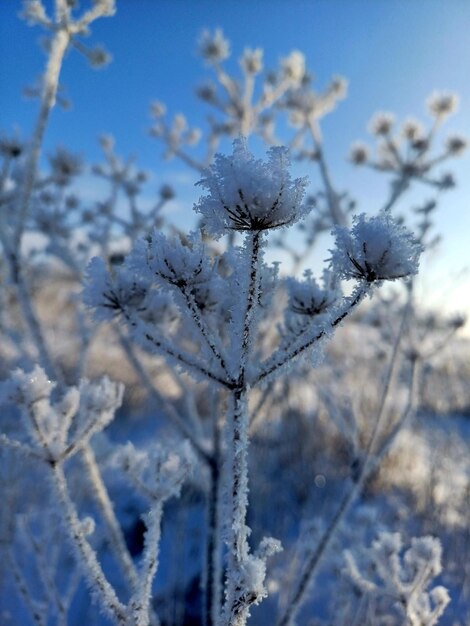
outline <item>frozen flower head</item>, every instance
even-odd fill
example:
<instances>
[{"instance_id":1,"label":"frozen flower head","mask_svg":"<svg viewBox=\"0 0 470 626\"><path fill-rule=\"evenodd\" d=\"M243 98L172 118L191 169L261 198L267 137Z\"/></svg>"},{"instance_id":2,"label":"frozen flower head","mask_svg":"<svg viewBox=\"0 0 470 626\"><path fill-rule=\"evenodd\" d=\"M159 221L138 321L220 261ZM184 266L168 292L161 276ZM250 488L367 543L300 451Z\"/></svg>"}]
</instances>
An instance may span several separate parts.
<instances>
[{"instance_id":1,"label":"frozen flower head","mask_svg":"<svg viewBox=\"0 0 470 626\"><path fill-rule=\"evenodd\" d=\"M154 101L151 105L151 115L154 117L159 118L163 117L166 113L166 106L162 103L158 101Z\"/></svg>"},{"instance_id":2,"label":"frozen flower head","mask_svg":"<svg viewBox=\"0 0 470 626\"><path fill-rule=\"evenodd\" d=\"M205 178L198 183L210 192L207 196L203 196L194 209L204 216L204 226L207 231L217 237L231 230L259 232L291 224L304 216L308 209L303 202L307 178L292 179L289 172L290 158L286 147L274 147L269 150L267 161L257 160L248 149L244 139L239 139L234 142L234 150L232 156L217 155L214 164Z\"/></svg>"},{"instance_id":3,"label":"frozen flower head","mask_svg":"<svg viewBox=\"0 0 470 626\"><path fill-rule=\"evenodd\" d=\"M16 136L6 137L8 136L0 136L0 154L4 157L8 159L15 159L21 156L24 150L24 143Z\"/></svg>"},{"instance_id":4,"label":"frozen flower head","mask_svg":"<svg viewBox=\"0 0 470 626\"><path fill-rule=\"evenodd\" d=\"M124 267L120 268L112 275L107 269L103 260L95 256L90 262L87 269L86 283L83 295L85 304L94 310L96 319L102 321L111 320L122 313L124 309L137 307L141 309L148 291L148 286L145 281L132 275Z\"/></svg>"},{"instance_id":5,"label":"frozen flower head","mask_svg":"<svg viewBox=\"0 0 470 626\"><path fill-rule=\"evenodd\" d=\"M319 285L308 270L305 274L305 279L301 281L293 278L288 279L287 286L289 301L289 309L293 312L302 315L311 317L319 315L325 312L330 306L334 304L339 295L339 293L330 273L325 273L323 277L323 286Z\"/></svg>"},{"instance_id":6,"label":"frozen flower head","mask_svg":"<svg viewBox=\"0 0 470 626\"><path fill-rule=\"evenodd\" d=\"M96 69L104 67L112 61L112 56L104 47L98 46L88 51L88 58L90 63L92 67Z\"/></svg>"},{"instance_id":7,"label":"frozen flower head","mask_svg":"<svg viewBox=\"0 0 470 626\"><path fill-rule=\"evenodd\" d=\"M216 99L217 89L214 83L207 81L196 88L196 95L202 100L206 102L212 102Z\"/></svg>"},{"instance_id":8,"label":"frozen flower head","mask_svg":"<svg viewBox=\"0 0 470 626\"><path fill-rule=\"evenodd\" d=\"M454 177L452 173L448 172L442 175L435 183L438 189L445 191L453 188L457 185Z\"/></svg>"},{"instance_id":9,"label":"frozen flower head","mask_svg":"<svg viewBox=\"0 0 470 626\"><path fill-rule=\"evenodd\" d=\"M354 218L354 223L351 230L338 226L334 232L336 236L336 246L331 258L333 269L343 278L364 280L371 283L382 280L393 280L416 274L418 269L418 263L421 247L414 237L412 233L396 222L387 214L383 214L368 219L364 213Z\"/></svg>"},{"instance_id":10,"label":"frozen flower head","mask_svg":"<svg viewBox=\"0 0 470 626\"><path fill-rule=\"evenodd\" d=\"M175 192L172 186L168 184L164 184L160 187L159 192L160 198L163 200L168 201L174 198L175 196Z\"/></svg>"},{"instance_id":11,"label":"frozen flower head","mask_svg":"<svg viewBox=\"0 0 470 626\"><path fill-rule=\"evenodd\" d=\"M184 241L179 237L168 237L155 230L148 239L139 241L128 259L130 268L138 275L145 276L151 280L156 279L179 288L192 287L206 283L211 278L212 268L210 260L206 253L205 247L201 242L199 234L193 233Z\"/></svg>"},{"instance_id":12,"label":"frozen flower head","mask_svg":"<svg viewBox=\"0 0 470 626\"><path fill-rule=\"evenodd\" d=\"M22 18L30 25L40 24L48 21L44 6L40 0L23 0L23 9L21 15Z\"/></svg>"},{"instance_id":13,"label":"frozen flower head","mask_svg":"<svg viewBox=\"0 0 470 626\"><path fill-rule=\"evenodd\" d=\"M349 156L349 160L355 165L361 165L365 164L368 160L369 154L367 146L361 143L356 143L351 146Z\"/></svg>"},{"instance_id":14,"label":"frozen flower head","mask_svg":"<svg viewBox=\"0 0 470 626\"><path fill-rule=\"evenodd\" d=\"M49 158L53 176L59 185L65 185L69 183L72 177L79 175L81 173L83 166L81 158L71 153L64 148L58 147L55 152Z\"/></svg>"},{"instance_id":15,"label":"frozen flower head","mask_svg":"<svg viewBox=\"0 0 470 626\"><path fill-rule=\"evenodd\" d=\"M456 156L460 156L466 149L468 145L468 142L466 138L460 135L452 135L447 138L445 143L447 152L451 155Z\"/></svg>"},{"instance_id":16,"label":"frozen flower head","mask_svg":"<svg viewBox=\"0 0 470 626\"><path fill-rule=\"evenodd\" d=\"M240 60L240 64L244 72L251 75L258 74L263 68L263 50L259 48L253 49L246 48Z\"/></svg>"},{"instance_id":17,"label":"frozen flower head","mask_svg":"<svg viewBox=\"0 0 470 626\"><path fill-rule=\"evenodd\" d=\"M457 94L434 92L428 99L426 104L429 112L432 116L439 120L443 120L448 116L456 112L459 100Z\"/></svg>"},{"instance_id":18,"label":"frozen flower head","mask_svg":"<svg viewBox=\"0 0 470 626\"><path fill-rule=\"evenodd\" d=\"M228 58L230 54L230 46L229 41L225 38L221 29L216 29L213 35L209 30L204 30L199 40L199 51L202 57L209 63L218 63Z\"/></svg>"},{"instance_id":19,"label":"frozen flower head","mask_svg":"<svg viewBox=\"0 0 470 626\"><path fill-rule=\"evenodd\" d=\"M385 112L380 112L375 114L369 123L368 128L370 133L376 136L384 136L389 134L391 130L395 120L395 118L393 114Z\"/></svg>"},{"instance_id":20,"label":"frozen flower head","mask_svg":"<svg viewBox=\"0 0 470 626\"><path fill-rule=\"evenodd\" d=\"M301 83L301 82L304 77L306 72L305 61L305 56L300 51L294 50L286 57L281 60L282 73L285 78L297 84Z\"/></svg>"},{"instance_id":21,"label":"frozen flower head","mask_svg":"<svg viewBox=\"0 0 470 626\"><path fill-rule=\"evenodd\" d=\"M401 129L401 133L404 138L410 141L416 141L422 138L424 134L423 128L419 121L411 118L408 118L403 124Z\"/></svg>"},{"instance_id":22,"label":"frozen flower head","mask_svg":"<svg viewBox=\"0 0 470 626\"><path fill-rule=\"evenodd\" d=\"M138 489L155 500L165 500L174 495L178 495L182 485L192 470L194 463L194 458L187 441L175 446L175 451L166 451L160 445L156 445L146 450L136 450L129 441L116 455L116 462L123 470Z\"/></svg>"},{"instance_id":23,"label":"frozen flower head","mask_svg":"<svg viewBox=\"0 0 470 626\"><path fill-rule=\"evenodd\" d=\"M329 90L332 95L336 96L337 99L342 99L346 98L348 90L348 83L347 79L341 76L335 76L332 80Z\"/></svg>"}]
</instances>

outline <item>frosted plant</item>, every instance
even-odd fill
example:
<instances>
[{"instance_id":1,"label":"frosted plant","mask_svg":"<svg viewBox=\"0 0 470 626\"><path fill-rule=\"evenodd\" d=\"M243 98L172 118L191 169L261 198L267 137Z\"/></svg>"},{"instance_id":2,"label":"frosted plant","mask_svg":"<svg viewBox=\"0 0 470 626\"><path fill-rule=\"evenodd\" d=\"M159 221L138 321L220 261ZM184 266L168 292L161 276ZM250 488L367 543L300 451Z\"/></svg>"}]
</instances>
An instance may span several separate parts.
<instances>
[{"instance_id":1,"label":"frosted plant","mask_svg":"<svg viewBox=\"0 0 470 626\"><path fill-rule=\"evenodd\" d=\"M442 572L441 559L442 549L439 540L429 536L411 539L411 546L403 552L403 543L400 534L382 533L372 542L372 546L357 559L351 549L344 553L346 565L343 572L357 592L369 598L386 599L390 609L390 604L396 613L395 621L388 623L403 624L410 626L433 626L437 624L450 600L448 592L442 585L429 589L433 581ZM376 620L380 620L380 613L375 615Z\"/></svg>"},{"instance_id":2,"label":"frosted plant","mask_svg":"<svg viewBox=\"0 0 470 626\"><path fill-rule=\"evenodd\" d=\"M435 93L427 101L428 110L435 123L427 131L418 119L407 118L397 130L394 114L388 113L376 113L369 123L368 130L377 139L377 154L372 158L366 144L354 144L351 148L349 158L355 166L364 166L392 175L390 198L384 206L384 210L391 210L413 182L419 182L432 189L439 191L451 189L455 184L452 175L445 172L437 176L432 173L438 166L450 158L461 156L467 146L466 137L451 134L445 139L443 147L434 155L437 131L448 116L455 112L458 100L456 94L443 94Z\"/></svg>"},{"instance_id":3,"label":"frosted plant","mask_svg":"<svg viewBox=\"0 0 470 626\"><path fill-rule=\"evenodd\" d=\"M80 315L79 356L70 368L53 354L29 292L40 272L34 258L19 252L28 230L47 236L46 254L68 267L74 290L91 255L100 255L89 266L85 299L100 322L108 322L161 419L167 421L187 440L197 460L197 489L203 488L208 510L203 575L204 624L245 625L252 607L262 601L275 586L268 581L268 559L281 549L278 540L259 537L248 528L248 446L251 433L260 433L260 415L276 416L272 433L286 434L285 413L291 423L309 417L315 400L310 369L320 361L322 345L380 282L407 277L410 292L421 248L429 245L430 218L436 202L417 207L420 222L415 237L390 216L390 209L405 189L405 185L375 218L360 216L348 227L354 201L334 186L319 125L346 95L347 81L335 77L323 91L314 90L304 54L296 50L280 61L276 72L265 72L262 49L245 49L239 60L241 77L230 77L224 65L231 47L221 31L203 33L199 51L216 79L199 87L197 95L215 110L205 136L180 113L168 121L164 104L153 103L154 135L165 144L167 157L176 156L201 173L204 195L194 208L203 220L203 233L183 234L165 223L160 209L176 195L171 185L163 185L149 210L139 202L148 175L131 160L119 157L110 136L100 138L104 158L90 170L107 184L106 197L90 203L71 187L87 166L75 154L61 147L50 155L47 169L36 171L50 110L63 99L58 82L63 55L69 47L81 52L95 68L110 60L102 47L87 48L82 41L95 17L111 15L115 6L111 0L96 0L82 13L76 3L58 0L53 18L40 0L24 3L27 21L43 26L51 36L45 77L39 87L40 111L31 142L11 134L0 139L2 170L0 175L1 229L8 285L0 293L0 321L3 333L16 351L4 361L41 362L28 375L16 370L4 393L21 408L29 439L10 430L10 419L0 444L52 474L51 502L62 515L79 563L100 603L116 624L157 624L152 587L159 559L160 523L164 501L177 494L194 460L186 447L164 440L139 451L130 445L110 458L150 503L140 568L131 556L101 470L93 435L109 424L122 397L122 388L106 379L99 383L80 382L93 330ZM427 357L412 343L406 353L406 407L387 423L386 401L392 394L399 342L393 333L391 364L383 380L374 372L378 409L364 432L358 430L357 397L339 396L338 368L327 362L325 369L338 386L324 386L322 400L332 420L343 427L350 465L341 475L346 488L332 517L306 554L299 586L286 590L292 604L279 613L279 624L292 624L345 517L374 474L415 405L415 365ZM466 138L450 134L436 158L429 153L435 130L455 106L455 98L441 94L429 105L436 124L429 134L414 120L408 120L393 138L394 122L390 117L374 125L380 144L377 161L365 145L354 146L350 161L425 184L438 191L454 184L450 174L435 179L432 168L450 157L463 154ZM291 252L298 267L306 258L304 251L287 247L284 228L293 225L302 229L310 250L319 233L334 230L336 242L327 268L318 280L308 269L302 280L280 281L277 263L269 266L263 261L269 234L274 231L273 243ZM294 130L285 147L272 147L265 161L253 157L244 138L256 133L267 145L278 144L275 124L286 115ZM290 158L319 171L320 190L305 199L306 179L290 176ZM111 584L100 542L105 542L119 566L122 586ZM170 402L154 383L154 372L176 383L178 399ZM231 156L214 155L223 137L237 137ZM81 518L79 512L91 495L97 516ZM295 494L311 490L312 485L292 475ZM196 159L190 149L206 137L205 157ZM32 341L27 344L15 318L23 318ZM333 464L336 452L332 445L318 456ZM277 458L262 476L273 476L283 462ZM343 296L341 279L353 280L351 295ZM114 339L103 351L115 362ZM6 316L12 294L20 306ZM226 236L228 249L210 239ZM316 426L299 434L309 441ZM367 358L362 339L361 358Z\"/></svg>"},{"instance_id":4,"label":"frosted plant","mask_svg":"<svg viewBox=\"0 0 470 626\"><path fill-rule=\"evenodd\" d=\"M225 463L224 478L227 507L225 538L228 549L227 574L222 624L233 626L245 624L252 605L259 603L267 593L264 584L267 558L279 544L268 541L272 549L251 551L248 541L250 530L246 524L248 501L248 423L247 404L249 389L278 376L296 359L313 351L369 292L371 283L410 275L416 272L420 246L413 241L410 234L387 218L377 218L380 254L373 248L364 263L370 264L368 272L345 272L341 265L344 261L337 250L332 255L332 272L358 280L352 296L341 298L338 290L331 289L329 275L325 274L325 286L322 291L309 275L305 284L291 284L291 305L309 320L288 345L281 345L260 364L255 356L256 337L262 299L261 289L275 289L275 274L271 274L269 280L263 279L264 232L294 223L306 210L302 203L305 180L292 181L288 170L289 160L284 149L271 150L265 162L255 160L243 140L236 140L232 157L218 156L201 183L209 192L194 207L204 216L203 229L219 237L235 229L245 234L244 246L233 250L223 257L225 264L232 263L224 283L217 279L221 260L211 261L201 243L192 235L185 244L180 240L170 240L156 233L137 243L123 266L124 280L106 274L101 263L94 261L89 270L90 279L85 294L86 301L97 310L99 316L119 313L128 326L131 336L146 348L164 356L199 380L205 380L226 389L229 395L225 427ZM187 351L179 336L164 334L158 326L145 320L145 306L133 300L132 291L143 280L144 291L166 290L173 298L196 350ZM195 292L204 285L216 284L219 299L230 303L226 318L220 330L208 324L208 312L198 307ZM358 233L341 231L343 237L358 238ZM240 295L236 300L227 297L235 288ZM390 255L389 264L384 263L383 255ZM120 285L133 285L130 292ZM321 323L317 318L316 313L322 313Z\"/></svg>"},{"instance_id":5,"label":"frosted plant","mask_svg":"<svg viewBox=\"0 0 470 626\"><path fill-rule=\"evenodd\" d=\"M13 403L20 408L29 440L25 442L2 435L0 440L3 445L26 456L44 462L50 473L54 499L75 552L77 560L89 584L92 594L101 608L116 624L124 626L145 626L158 623L151 607L152 583L157 570L162 508L165 501L173 495L177 495L191 468L191 459L186 448L181 447L180 457L174 451L164 457L160 451L154 450L151 454L139 453L130 444L120 455L124 469L145 493L151 502L151 507L145 518L146 531L144 552L140 572L136 571L131 561L128 565L132 572L134 589L127 603L120 602L116 591L108 580L99 561L98 556L89 539L96 527L92 518L80 519L76 505L71 497L64 463L87 445L89 440L109 424L122 401L123 387L104 378L98 384L82 380L79 387L71 387L57 400L52 399L54 386L41 368L37 367L30 374L17 370L9 381L2 384L1 393L2 403ZM94 489L101 489L97 481Z\"/></svg>"}]
</instances>

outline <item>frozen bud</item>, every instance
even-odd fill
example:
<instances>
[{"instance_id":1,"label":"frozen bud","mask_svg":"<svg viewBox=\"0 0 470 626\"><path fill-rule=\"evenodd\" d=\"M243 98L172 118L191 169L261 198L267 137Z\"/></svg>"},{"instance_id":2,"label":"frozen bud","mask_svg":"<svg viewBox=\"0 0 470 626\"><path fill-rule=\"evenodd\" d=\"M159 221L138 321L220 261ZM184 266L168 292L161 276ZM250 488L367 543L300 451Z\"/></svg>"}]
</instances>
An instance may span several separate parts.
<instances>
[{"instance_id":1,"label":"frozen bud","mask_svg":"<svg viewBox=\"0 0 470 626\"><path fill-rule=\"evenodd\" d=\"M437 576L442 570L441 562L442 552L442 547L439 539L431 536L425 536L411 539L411 546L406 552L404 556L404 562L413 568L420 569L424 566L429 569L433 576Z\"/></svg>"},{"instance_id":2,"label":"frozen bud","mask_svg":"<svg viewBox=\"0 0 470 626\"><path fill-rule=\"evenodd\" d=\"M110 53L102 47L98 46L89 51L88 56L89 61L92 67L96 69L103 67L107 65L112 61L112 57Z\"/></svg>"},{"instance_id":3,"label":"frozen bud","mask_svg":"<svg viewBox=\"0 0 470 626\"><path fill-rule=\"evenodd\" d=\"M325 284L321 288L312 276L310 272L306 272L303 282L293 278L287 279L287 288L289 300L289 306L290 310L297 314L309 316L315 316L324 313L336 300L339 294L337 288L333 286L332 276L325 272L323 283Z\"/></svg>"},{"instance_id":4,"label":"frozen bud","mask_svg":"<svg viewBox=\"0 0 470 626\"><path fill-rule=\"evenodd\" d=\"M395 116L393 114L385 112L380 112L375 114L369 123L368 128L370 133L376 136L384 136L389 134L391 130L395 120Z\"/></svg>"},{"instance_id":5,"label":"frozen bud","mask_svg":"<svg viewBox=\"0 0 470 626\"><path fill-rule=\"evenodd\" d=\"M114 15L116 10L115 0L93 0L93 2L101 11L101 15L110 17Z\"/></svg>"},{"instance_id":6,"label":"frozen bud","mask_svg":"<svg viewBox=\"0 0 470 626\"><path fill-rule=\"evenodd\" d=\"M441 617L442 613L446 606L450 603L451 599L448 590L442 586L438 586L430 591L430 597L436 607L440 609L440 611L436 613L436 617Z\"/></svg>"},{"instance_id":7,"label":"frozen bud","mask_svg":"<svg viewBox=\"0 0 470 626\"><path fill-rule=\"evenodd\" d=\"M430 143L428 139L424 137L419 137L413 140L412 139L411 145L413 149L419 152L423 152L427 151L430 147Z\"/></svg>"},{"instance_id":8,"label":"frozen bud","mask_svg":"<svg viewBox=\"0 0 470 626\"><path fill-rule=\"evenodd\" d=\"M284 147L274 147L269 150L267 161L256 160L248 149L244 139L239 139L234 142L233 156L216 155L214 164L205 177L198 184L208 190L209 194L202 197L195 206L195 210L203 215L205 230L217 237L231 230L259 232L292 224L303 217L309 209L303 202L307 178L292 179L289 171L290 161L288 149Z\"/></svg>"},{"instance_id":9,"label":"frozen bud","mask_svg":"<svg viewBox=\"0 0 470 626\"><path fill-rule=\"evenodd\" d=\"M301 82L305 74L305 56L300 51L294 50L286 57L281 60L281 65L283 76L290 81L297 83Z\"/></svg>"},{"instance_id":10,"label":"frozen bud","mask_svg":"<svg viewBox=\"0 0 470 626\"><path fill-rule=\"evenodd\" d=\"M0 400L4 402L12 402L19 405L31 406L43 400L48 400L56 384L49 380L44 370L40 366L36 366L31 372L27 373L20 369L14 370L9 380L5 381L0 384Z\"/></svg>"},{"instance_id":11,"label":"frozen bud","mask_svg":"<svg viewBox=\"0 0 470 626\"><path fill-rule=\"evenodd\" d=\"M71 178L81 173L83 167L81 158L71 153L64 148L58 147L53 155L48 158L52 169L52 173L58 184L63 185L67 184Z\"/></svg>"},{"instance_id":12,"label":"frozen bud","mask_svg":"<svg viewBox=\"0 0 470 626\"><path fill-rule=\"evenodd\" d=\"M6 158L16 159L16 158L20 157L24 150L24 144L18 138L13 136L9 137L3 136L5 137L0 137L0 154Z\"/></svg>"},{"instance_id":13,"label":"frozen bud","mask_svg":"<svg viewBox=\"0 0 470 626\"><path fill-rule=\"evenodd\" d=\"M263 68L263 50L259 48L253 49L246 48L240 60L240 65L245 72L253 75L259 73Z\"/></svg>"},{"instance_id":14,"label":"frozen bud","mask_svg":"<svg viewBox=\"0 0 470 626\"><path fill-rule=\"evenodd\" d=\"M456 186L456 182L454 177L452 173L444 173L441 177L437 182L437 187L441 190L448 190L453 188Z\"/></svg>"},{"instance_id":15,"label":"frozen bud","mask_svg":"<svg viewBox=\"0 0 470 626\"><path fill-rule=\"evenodd\" d=\"M206 82L196 88L196 95L202 100L206 102L213 102L216 96L217 89L214 84L210 82Z\"/></svg>"},{"instance_id":16,"label":"frozen bud","mask_svg":"<svg viewBox=\"0 0 470 626\"><path fill-rule=\"evenodd\" d=\"M349 160L355 165L361 165L365 164L368 160L369 154L367 146L361 143L356 143L351 146L349 156Z\"/></svg>"},{"instance_id":17,"label":"frozen bud","mask_svg":"<svg viewBox=\"0 0 470 626\"><path fill-rule=\"evenodd\" d=\"M335 76L332 80L329 90L331 94L332 94L338 99L343 99L347 96L348 84L348 80L341 76Z\"/></svg>"},{"instance_id":18,"label":"frozen bud","mask_svg":"<svg viewBox=\"0 0 470 626\"><path fill-rule=\"evenodd\" d=\"M100 413L105 412L114 411L121 406L124 392L124 387L122 383L114 382L106 376L98 381L92 382L85 379L81 379L79 388L80 394L80 411L86 415L92 412Z\"/></svg>"},{"instance_id":19,"label":"frozen bud","mask_svg":"<svg viewBox=\"0 0 470 626\"><path fill-rule=\"evenodd\" d=\"M229 57L230 53L230 46L229 41L225 38L221 29L216 29L213 35L209 30L204 30L199 40L199 54L209 63L219 63Z\"/></svg>"},{"instance_id":20,"label":"frozen bud","mask_svg":"<svg viewBox=\"0 0 470 626\"><path fill-rule=\"evenodd\" d=\"M202 284L209 280L212 273L212 268L210 260L206 253L205 247L201 242L199 235L194 233L189 236L187 240L183 242L180 237L175 236L170 238L155 230L147 240L139 240L129 258L129 266L138 274L145 275L152 279L156 277L170 284L180 288Z\"/></svg>"},{"instance_id":21,"label":"frozen bud","mask_svg":"<svg viewBox=\"0 0 470 626\"><path fill-rule=\"evenodd\" d=\"M23 0L23 9L21 13L21 17L30 25L47 22L48 20L44 7L41 0Z\"/></svg>"},{"instance_id":22,"label":"frozen bud","mask_svg":"<svg viewBox=\"0 0 470 626\"><path fill-rule=\"evenodd\" d=\"M421 138L422 138L424 134L424 130L420 122L414 119L410 118L404 121L402 126L401 131L402 136L410 141L416 141Z\"/></svg>"},{"instance_id":23,"label":"frozen bud","mask_svg":"<svg viewBox=\"0 0 470 626\"><path fill-rule=\"evenodd\" d=\"M159 194L162 200L170 200L174 198L175 196L175 192L173 188L169 184L165 184L160 187Z\"/></svg>"},{"instance_id":24,"label":"frozen bud","mask_svg":"<svg viewBox=\"0 0 470 626\"><path fill-rule=\"evenodd\" d=\"M148 291L147 285L145 281L129 273L125 267L117 269L113 277L107 270L106 266L102 259L95 257L90 262L87 269L85 288L83 292L84 303L94 310L96 319L104 321L113 319L118 315L122 313L123 309L141 307Z\"/></svg>"},{"instance_id":25,"label":"frozen bud","mask_svg":"<svg viewBox=\"0 0 470 626\"><path fill-rule=\"evenodd\" d=\"M159 501L165 500L174 495L178 495L182 485L191 471L194 464L194 458L188 443L184 442L176 447L175 451L168 452L158 445L146 450L138 450L129 442L116 454L116 462L128 476L132 482L148 496Z\"/></svg>"},{"instance_id":26,"label":"frozen bud","mask_svg":"<svg viewBox=\"0 0 470 626\"><path fill-rule=\"evenodd\" d=\"M154 101L151 105L151 115L154 117L158 118L163 117L166 113L166 106L162 103L158 101Z\"/></svg>"},{"instance_id":27,"label":"frozen bud","mask_svg":"<svg viewBox=\"0 0 470 626\"><path fill-rule=\"evenodd\" d=\"M452 155L456 156L460 156L466 149L468 145L468 141L465 137L458 135L452 135L447 138L445 143L447 152Z\"/></svg>"},{"instance_id":28,"label":"frozen bud","mask_svg":"<svg viewBox=\"0 0 470 626\"><path fill-rule=\"evenodd\" d=\"M419 256L421 252L421 246L415 239L412 233L392 219L390 215L382 213L376 217L368 218L364 213L354 218L354 223L351 230L344 227L337 227L334 232L336 239L336 247L332 252L331 260L333 268L342 277L346 279L357 279L372 282L383 280L393 280L416 274L418 269Z\"/></svg>"},{"instance_id":29,"label":"frozen bud","mask_svg":"<svg viewBox=\"0 0 470 626\"><path fill-rule=\"evenodd\" d=\"M427 107L430 114L437 119L441 120L456 112L459 100L457 94L435 92L427 99Z\"/></svg>"},{"instance_id":30,"label":"frozen bud","mask_svg":"<svg viewBox=\"0 0 470 626\"><path fill-rule=\"evenodd\" d=\"M274 555L283 551L282 545L280 541L274 538L270 537L264 537L261 541L258 548L256 552L256 557L260 558L264 560Z\"/></svg>"}]
</instances>

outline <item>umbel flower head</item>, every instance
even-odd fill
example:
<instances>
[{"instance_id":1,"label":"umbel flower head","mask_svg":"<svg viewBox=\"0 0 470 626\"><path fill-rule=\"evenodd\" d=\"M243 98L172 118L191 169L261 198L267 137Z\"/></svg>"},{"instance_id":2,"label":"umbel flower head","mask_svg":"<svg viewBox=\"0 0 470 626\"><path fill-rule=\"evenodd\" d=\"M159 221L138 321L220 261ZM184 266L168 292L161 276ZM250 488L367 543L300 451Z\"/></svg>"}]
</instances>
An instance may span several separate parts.
<instances>
[{"instance_id":1,"label":"umbel flower head","mask_svg":"<svg viewBox=\"0 0 470 626\"><path fill-rule=\"evenodd\" d=\"M217 155L214 163L205 178L198 183L210 192L207 196L203 196L195 206L195 210L204 216L204 229L218 238L230 230L258 232L289 225L302 218L309 209L303 202L307 178L292 179L289 172L290 158L286 147L274 147L269 150L267 162L256 159L248 149L244 138L234 140L234 148L232 156Z\"/></svg>"},{"instance_id":2,"label":"umbel flower head","mask_svg":"<svg viewBox=\"0 0 470 626\"><path fill-rule=\"evenodd\" d=\"M412 233L392 219L388 214L383 213L375 217L369 218L364 214L355 217L352 229L338 226L334 232L336 236L336 247L332 252L331 260L333 268L343 278L348 279L352 278L373 282L383 280L393 280L416 274L418 269L418 264L421 247L414 237Z\"/></svg>"}]
</instances>

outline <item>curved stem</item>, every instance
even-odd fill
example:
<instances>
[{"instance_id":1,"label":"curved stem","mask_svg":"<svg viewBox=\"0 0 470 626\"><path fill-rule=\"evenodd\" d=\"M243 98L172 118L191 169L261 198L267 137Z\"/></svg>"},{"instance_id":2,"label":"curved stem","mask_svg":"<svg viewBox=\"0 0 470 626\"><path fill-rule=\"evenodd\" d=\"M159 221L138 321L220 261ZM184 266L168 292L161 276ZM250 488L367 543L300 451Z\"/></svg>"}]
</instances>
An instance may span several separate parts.
<instances>
[{"instance_id":1,"label":"curved stem","mask_svg":"<svg viewBox=\"0 0 470 626\"><path fill-rule=\"evenodd\" d=\"M386 402L389 396L391 385L397 362L399 345L402 337L410 307L409 301L405 308L399 330L395 341L391 359L386 377L377 415L374 422L373 430L366 449L365 458L351 487L344 495L336 512L313 553L309 556L305 568L287 608L276 626L292 626L296 616L306 599L308 591L316 576L319 566L322 562L335 536L351 507L362 491L367 481L378 466L385 453L379 452L378 459L371 457L375 450L383 419ZM410 384L410 394L414 394L414 383L415 379L413 374ZM408 416L410 410L408 406L404 414ZM402 426L404 421L400 420Z\"/></svg>"},{"instance_id":2,"label":"curved stem","mask_svg":"<svg viewBox=\"0 0 470 626\"><path fill-rule=\"evenodd\" d=\"M78 556L78 560L96 595L99 599L103 609L112 617L118 626L127 626L127 612L125 606L119 601L113 588L107 580L95 553L83 532L81 526L75 506L71 499L63 469L59 464L51 465L53 481L57 495L58 503L62 509L67 529Z\"/></svg>"},{"instance_id":3,"label":"curved stem","mask_svg":"<svg viewBox=\"0 0 470 626\"><path fill-rule=\"evenodd\" d=\"M133 562L129 552L120 526L115 514L114 509L101 475L93 450L89 443L82 449L82 459L92 487L93 494L98 505L109 532L110 546L121 568L122 572L131 591L133 594L139 583L139 579Z\"/></svg>"}]
</instances>

